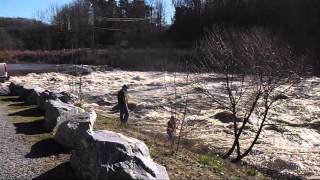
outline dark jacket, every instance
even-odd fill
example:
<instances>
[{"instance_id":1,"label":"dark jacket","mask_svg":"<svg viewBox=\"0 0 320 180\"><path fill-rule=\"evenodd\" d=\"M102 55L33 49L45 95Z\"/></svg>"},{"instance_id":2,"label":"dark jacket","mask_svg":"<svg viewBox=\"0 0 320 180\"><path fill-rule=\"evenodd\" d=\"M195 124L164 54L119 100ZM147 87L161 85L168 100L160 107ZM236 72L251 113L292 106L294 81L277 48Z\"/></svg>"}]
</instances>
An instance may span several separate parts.
<instances>
[{"instance_id":1,"label":"dark jacket","mask_svg":"<svg viewBox=\"0 0 320 180\"><path fill-rule=\"evenodd\" d=\"M127 101L127 91L126 91L122 89L118 92L117 98L118 96L118 105L121 107L126 107L128 102Z\"/></svg>"}]
</instances>

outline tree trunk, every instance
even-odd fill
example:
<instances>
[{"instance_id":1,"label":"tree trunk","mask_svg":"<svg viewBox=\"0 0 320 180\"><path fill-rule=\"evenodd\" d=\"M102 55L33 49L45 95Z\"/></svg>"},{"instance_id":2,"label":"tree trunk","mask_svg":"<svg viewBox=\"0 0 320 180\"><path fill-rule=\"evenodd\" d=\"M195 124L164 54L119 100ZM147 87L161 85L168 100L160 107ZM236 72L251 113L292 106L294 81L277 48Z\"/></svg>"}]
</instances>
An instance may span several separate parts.
<instances>
[{"instance_id":1,"label":"tree trunk","mask_svg":"<svg viewBox=\"0 0 320 180\"><path fill-rule=\"evenodd\" d=\"M237 120L235 113L233 113L234 129L234 142L232 146L229 150L223 157L225 159L227 159L234 151L237 146L237 156L241 155L240 154L240 147L238 134L237 125L236 119Z\"/></svg>"},{"instance_id":2,"label":"tree trunk","mask_svg":"<svg viewBox=\"0 0 320 180\"><path fill-rule=\"evenodd\" d=\"M241 155L231 161L232 162L237 162L241 160L250 153L252 149L256 143L259 138L260 135L264 126L264 124L266 120L267 115L269 110L269 108L268 106L265 112L264 116L258 131L255 137L255 138L248 149Z\"/></svg>"}]
</instances>

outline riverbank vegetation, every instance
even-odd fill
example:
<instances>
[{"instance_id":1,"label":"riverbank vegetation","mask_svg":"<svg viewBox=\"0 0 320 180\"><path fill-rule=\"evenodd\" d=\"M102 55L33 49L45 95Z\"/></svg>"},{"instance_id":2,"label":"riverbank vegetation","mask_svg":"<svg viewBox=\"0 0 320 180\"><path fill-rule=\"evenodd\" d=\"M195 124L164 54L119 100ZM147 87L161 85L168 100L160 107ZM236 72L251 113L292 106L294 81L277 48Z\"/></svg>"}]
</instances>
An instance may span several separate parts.
<instances>
[{"instance_id":1,"label":"riverbank vegetation","mask_svg":"<svg viewBox=\"0 0 320 180\"><path fill-rule=\"evenodd\" d=\"M171 179L219 179L230 178L235 179L239 178L248 179L267 179L260 172L253 168L245 165L238 164L236 165L224 160L217 155L208 153L205 148L199 149L190 149L190 145L188 148L188 144L193 142L184 141L183 147L179 153L173 154L171 152L165 135L149 133L142 130L144 129L137 126L127 127L121 126L119 121L115 118L98 115L98 118L95 124L95 130L110 130L143 140L149 147L151 155L155 161L166 166L166 167ZM53 134L45 132L42 124L43 116L37 108L36 106L24 104L18 97L6 96L2 96L0 99L0 105L8 106L9 122L13 123L16 127L17 133L21 134L27 145L34 147L31 150L32 158L50 157L46 162L47 164L43 166L43 171L53 169L61 163L65 163L70 157L70 152L60 145L55 142L53 138ZM63 178L67 177L74 178L70 168L66 166L46 174L45 178Z\"/></svg>"},{"instance_id":2,"label":"riverbank vegetation","mask_svg":"<svg viewBox=\"0 0 320 180\"><path fill-rule=\"evenodd\" d=\"M201 147L195 148L194 144L195 142L184 139L181 144L182 148L177 152L173 154L172 153L169 142L166 135L148 131L145 131L143 127L135 126L134 124L130 124L127 126L121 126L120 121L116 118L99 115L95 124L95 130L101 130L106 129L142 140L148 145L151 155L155 161L165 166L171 179L229 179L227 178L236 179L268 179L257 170L249 166L244 165L240 163L236 164L231 163L210 151L205 147Z\"/></svg>"},{"instance_id":3,"label":"riverbank vegetation","mask_svg":"<svg viewBox=\"0 0 320 180\"><path fill-rule=\"evenodd\" d=\"M155 64L159 71L163 68L158 65L158 61L175 64L179 60L188 60L191 54L197 46L198 42L204 38L207 32L212 30L212 26L232 27L229 29L246 29L259 28L263 31L270 34L291 47L294 54L306 56L304 64L308 66L308 70L317 73L320 66L319 60L320 36L316 33L320 27L319 15L320 3L316 0L303 1L295 0L288 1L244 0L233 1L217 0L196 1L184 0L172 0L175 11L171 24L166 23L166 7L171 5L162 0L146 1L135 0L131 1L123 0L118 2L114 0L103 1L76 0L72 3L59 7L53 5L44 10L38 12L37 20L33 20L18 18L0 18L0 50L20 50L11 52L21 54L17 56L7 56L5 52L1 52L1 58L7 61L61 63L73 62L91 64L108 64L123 68L135 66L143 71L145 64ZM98 51L91 54L86 48ZM24 50L37 51L33 53ZM198 60L200 55L195 54ZM162 58L158 57L160 53Z\"/></svg>"}]
</instances>

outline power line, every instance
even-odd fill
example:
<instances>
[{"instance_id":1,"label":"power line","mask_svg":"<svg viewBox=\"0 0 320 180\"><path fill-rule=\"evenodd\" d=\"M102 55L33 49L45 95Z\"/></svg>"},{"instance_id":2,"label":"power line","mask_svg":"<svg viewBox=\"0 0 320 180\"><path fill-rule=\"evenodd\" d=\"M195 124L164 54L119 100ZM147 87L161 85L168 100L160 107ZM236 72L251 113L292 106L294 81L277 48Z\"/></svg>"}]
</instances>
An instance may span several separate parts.
<instances>
[{"instance_id":1,"label":"power line","mask_svg":"<svg viewBox=\"0 0 320 180\"><path fill-rule=\"evenodd\" d=\"M102 19L103 21L110 22L132 22L145 21L149 19L145 18L115 18L101 17L96 18L99 20Z\"/></svg>"}]
</instances>

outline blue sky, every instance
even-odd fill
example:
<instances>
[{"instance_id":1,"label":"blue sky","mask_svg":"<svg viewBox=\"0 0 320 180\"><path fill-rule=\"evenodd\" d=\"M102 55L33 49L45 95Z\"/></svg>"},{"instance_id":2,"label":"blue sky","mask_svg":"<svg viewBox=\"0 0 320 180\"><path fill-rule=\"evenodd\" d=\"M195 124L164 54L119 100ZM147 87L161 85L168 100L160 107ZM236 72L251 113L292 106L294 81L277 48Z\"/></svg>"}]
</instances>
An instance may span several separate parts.
<instances>
[{"instance_id":1,"label":"blue sky","mask_svg":"<svg viewBox=\"0 0 320 180\"><path fill-rule=\"evenodd\" d=\"M166 8L165 15L166 13L166 22L170 24L171 24L171 20L174 15L174 11L175 11L173 6L172 4L172 0L163 0L165 4Z\"/></svg>"},{"instance_id":2,"label":"blue sky","mask_svg":"<svg viewBox=\"0 0 320 180\"><path fill-rule=\"evenodd\" d=\"M18 17L31 18L35 18L38 10L44 10L48 7L53 4L56 5L62 5L74 1L72 0L0 0L0 17ZM167 8L166 9L166 21L167 23L171 23L171 19L174 13L174 9L171 4L171 0L164 0L164 2Z\"/></svg>"},{"instance_id":3,"label":"blue sky","mask_svg":"<svg viewBox=\"0 0 320 180\"><path fill-rule=\"evenodd\" d=\"M35 18L36 13L38 10L42 10L46 9L50 5L54 4L62 5L72 1L73 0L0 0L0 16L5 17L18 17L31 18Z\"/></svg>"}]
</instances>

